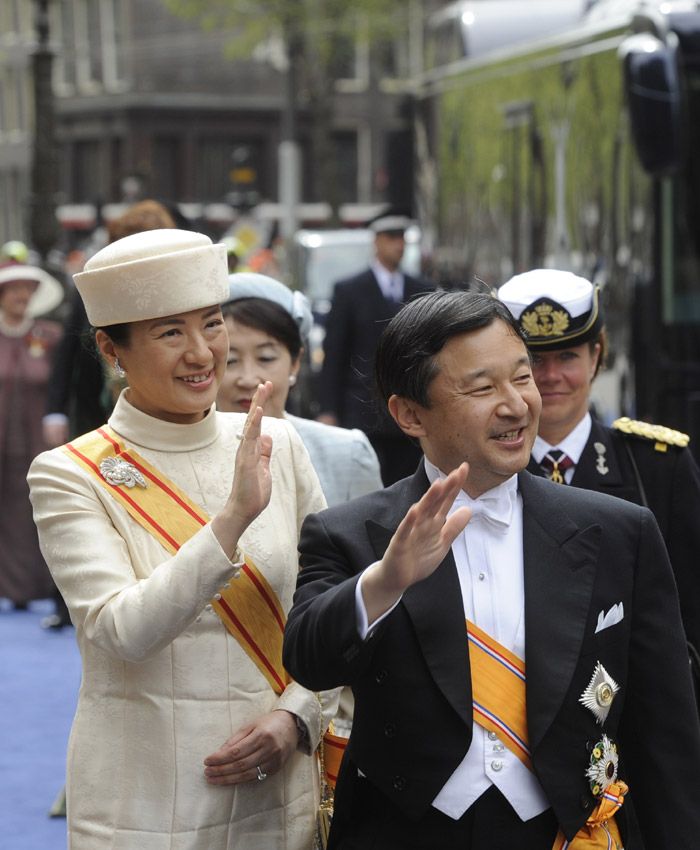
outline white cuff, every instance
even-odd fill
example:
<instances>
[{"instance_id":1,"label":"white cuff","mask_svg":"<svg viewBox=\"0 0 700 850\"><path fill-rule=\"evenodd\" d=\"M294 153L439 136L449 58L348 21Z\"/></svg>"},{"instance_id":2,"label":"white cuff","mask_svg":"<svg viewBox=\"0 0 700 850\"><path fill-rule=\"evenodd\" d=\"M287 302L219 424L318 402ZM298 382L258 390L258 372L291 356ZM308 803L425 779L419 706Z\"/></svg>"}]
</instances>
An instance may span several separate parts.
<instances>
[{"instance_id":1,"label":"white cuff","mask_svg":"<svg viewBox=\"0 0 700 850\"><path fill-rule=\"evenodd\" d=\"M391 607L371 624L368 623L368 617L362 594L361 587L364 576L367 570L379 562L377 561L367 567L360 577L356 585L355 596L355 603L357 627L359 636L364 641L381 621L391 613L401 600L403 593Z\"/></svg>"}]
</instances>

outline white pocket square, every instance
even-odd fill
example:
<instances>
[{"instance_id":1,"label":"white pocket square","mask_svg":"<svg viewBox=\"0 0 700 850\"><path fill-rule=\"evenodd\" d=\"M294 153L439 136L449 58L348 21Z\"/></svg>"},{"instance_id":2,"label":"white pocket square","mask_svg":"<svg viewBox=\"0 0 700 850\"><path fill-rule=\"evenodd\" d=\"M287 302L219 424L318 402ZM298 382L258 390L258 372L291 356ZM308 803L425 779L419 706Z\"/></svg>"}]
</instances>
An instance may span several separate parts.
<instances>
[{"instance_id":1,"label":"white pocket square","mask_svg":"<svg viewBox=\"0 0 700 850\"><path fill-rule=\"evenodd\" d=\"M606 612L602 609L598 616L597 625L595 631L596 634L601 631L614 625L622 621L624 616L624 611L623 602L619 602L618 604L614 605Z\"/></svg>"}]
</instances>

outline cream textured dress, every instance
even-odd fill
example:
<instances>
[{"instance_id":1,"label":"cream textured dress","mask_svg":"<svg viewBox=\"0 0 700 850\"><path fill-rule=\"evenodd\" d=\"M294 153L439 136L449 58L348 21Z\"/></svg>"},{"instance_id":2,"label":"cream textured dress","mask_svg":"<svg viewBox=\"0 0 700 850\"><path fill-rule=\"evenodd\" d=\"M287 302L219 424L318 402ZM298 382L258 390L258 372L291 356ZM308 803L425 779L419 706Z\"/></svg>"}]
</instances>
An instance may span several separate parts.
<instances>
[{"instance_id":1,"label":"cream textured dress","mask_svg":"<svg viewBox=\"0 0 700 850\"><path fill-rule=\"evenodd\" d=\"M67 782L69 847L77 850L310 850L318 796L315 759L297 750L278 774L229 788L208 786L203 775L203 759L221 746L237 729L276 707L288 709L305 721L314 747L325 724L316 696L293 682L279 698L208 604L215 592L232 577L232 566L207 524L172 557L112 497L59 448L38 456L29 473L31 496L43 554L71 612L83 661L83 679L69 745ZM245 416L211 411L199 424L179 425L152 418L131 406L122 394L108 423L126 443L181 488L212 517L222 508L230 491L234 461ZM305 514L325 507L318 481L295 430L282 420L265 418L262 429L273 437L271 503L242 536L240 544L273 586L285 610L290 608L296 580L298 531Z\"/></svg>"}]
</instances>

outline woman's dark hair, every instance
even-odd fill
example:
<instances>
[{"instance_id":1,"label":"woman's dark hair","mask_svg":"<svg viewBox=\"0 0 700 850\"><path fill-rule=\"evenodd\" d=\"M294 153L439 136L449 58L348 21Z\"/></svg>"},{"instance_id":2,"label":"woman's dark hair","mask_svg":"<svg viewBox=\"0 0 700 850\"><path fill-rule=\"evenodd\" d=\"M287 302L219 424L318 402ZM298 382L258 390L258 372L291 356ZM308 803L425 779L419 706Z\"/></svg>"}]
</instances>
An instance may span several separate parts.
<instances>
[{"instance_id":1,"label":"woman's dark hair","mask_svg":"<svg viewBox=\"0 0 700 850\"><path fill-rule=\"evenodd\" d=\"M298 326L290 314L279 304L264 298L250 297L226 303L222 308L224 316L229 316L244 325L268 334L286 347L293 361L297 359L301 351L302 341Z\"/></svg>"},{"instance_id":2,"label":"woman's dark hair","mask_svg":"<svg viewBox=\"0 0 700 850\"><path fill-rule=\"evenodd\" d=\"M456 335L486 327L496 320L502 320L525 345L524 335L505 304L489 294L463 291L438 291L417 297L405 305L386 327L379 341L375 359L375 376L378 393L385 402L394 394L413 401L425 408L430 408L428 389L438 372L436 356L448 341Z\"/></svg>"},{"instance_id":3,"label":"woman's dark hair","mask_svg":"<svg viewBox=\"0 0 700 850\"><path fill-rule=\"evenodd\" d=\"M131 322L115 324L103 327L91 328L91 337L94 344L96 331L101 330L112 340L112 342L123 347L128 347L130 340L130 332ZM95 343L95 351L97 347Z\"/></svg>"},{"instance_id":4,"label":"woman's dark hair","mask_svg":"<svg viewBox=\"0 0 700 850\"><path fill-rule=\"evenodd\" d=\"M607 331L604 325L595 339L589 341L589 349L593 355L596 344L600 345L599 355L593 378L597 376L600 371L606 369L609 348Z\"/></svg>"}]
</instances>

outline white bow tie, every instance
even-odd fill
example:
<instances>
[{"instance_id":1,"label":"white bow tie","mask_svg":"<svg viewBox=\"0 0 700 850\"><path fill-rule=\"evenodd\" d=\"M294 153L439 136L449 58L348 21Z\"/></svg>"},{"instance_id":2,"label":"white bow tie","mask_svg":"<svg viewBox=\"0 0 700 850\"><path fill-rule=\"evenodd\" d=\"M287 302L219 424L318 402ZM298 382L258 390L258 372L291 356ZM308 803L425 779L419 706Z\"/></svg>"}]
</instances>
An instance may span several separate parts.
<instances>
[{"instance_id":1,"label":"white bow tie","mask_svg":"<svg viewBox=\"0 0 700 850\"><path fill-rule=\"evenodd\" d=\"M474 500L461 491L454 501L454 507L469 507L472 512L472 520L479 518L502 528L508 527L511 521L515 500L517 493L515 489L503 487L493 494L488 493Z\"/></svg>"}]
</instances>

